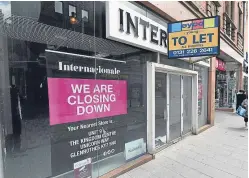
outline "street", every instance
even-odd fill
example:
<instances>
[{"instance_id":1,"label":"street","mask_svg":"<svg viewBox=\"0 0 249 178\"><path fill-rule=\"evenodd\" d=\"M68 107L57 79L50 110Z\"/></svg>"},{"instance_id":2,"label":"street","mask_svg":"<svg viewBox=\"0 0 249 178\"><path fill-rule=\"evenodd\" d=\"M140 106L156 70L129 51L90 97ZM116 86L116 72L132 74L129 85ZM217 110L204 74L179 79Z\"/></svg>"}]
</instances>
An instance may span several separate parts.
<instances>
[{"instance_id":1,"label":"street","mask_svg":"<svg viewBox=\"0 0 249 178\"><path fill-rule=\"evenodd\" d=\"M220 112L216 112L215 121L215 126L197 135L188 136L188 137L156 154L156 158L153 160L135 169L130 171L118 178L193 178L248 178L248 131L244 126L244 119L232 113Z\"/></svg>"}]
</instances>

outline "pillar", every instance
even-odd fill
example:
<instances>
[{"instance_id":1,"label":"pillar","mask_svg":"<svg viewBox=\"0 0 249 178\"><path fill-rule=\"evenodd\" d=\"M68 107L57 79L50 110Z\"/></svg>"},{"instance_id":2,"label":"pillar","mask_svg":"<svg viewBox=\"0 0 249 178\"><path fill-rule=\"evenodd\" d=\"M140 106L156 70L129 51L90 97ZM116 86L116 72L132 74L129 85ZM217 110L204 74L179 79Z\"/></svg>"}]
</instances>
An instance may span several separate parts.
<instances>
[{"instance_id":1,"label":"pillar","mask_svg":"<svg viewBox=\"0 0 249 178\"><path fill-rule=\"evenodd\" d=\"M212 57L210 60L209 76L208 83L208 124L213 125L214 125L215 113L215 90L216 74L216 57Z\"/></svg>"},{"instance_id":2,"label":"pillar","mask_svg":"<svg viewBox=\"0 0 249 178\"><path fill-rule=\"evenodd\" d=\"M239 76L239 84L237 90L237 91L241 89L244 89L243 84L243 68L242 64L239 64L239 72L238 70Z\"/></svg>"}]
</instances>

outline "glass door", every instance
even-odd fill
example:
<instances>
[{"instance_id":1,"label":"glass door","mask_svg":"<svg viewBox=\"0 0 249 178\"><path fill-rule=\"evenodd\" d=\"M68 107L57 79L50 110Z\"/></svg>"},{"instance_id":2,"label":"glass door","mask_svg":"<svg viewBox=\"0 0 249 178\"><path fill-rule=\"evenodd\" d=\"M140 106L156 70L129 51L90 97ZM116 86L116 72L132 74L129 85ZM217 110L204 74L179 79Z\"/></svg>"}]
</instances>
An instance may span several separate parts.
<instances>
[{"instance_id":1,"label":"glass door","mask_svg":"<svg viewBox=\"0 0 249 178\"><path fill-rule=\"evenodd\" d=\"M181 76L179 75L172 74L168 74L169 76L169 119L169 141L172 141L180 137L181 137L181 131L182 125L181 111L181 102L182 98L181 91L181 84L182 84L181 80Z\"/></svg>"},{"instance_id":2,"label":"glass door","mask_svg":"<svg viewBox=\"0 0 249 178\"><path fill-rule=\"evenodd\" d=\"M192 88L192 77L190 76L183 76L183 92L182 90L183 96L183 101L182 99L183 105L182 104L183 108L182 110L183 112L183 134L189 133L191 131L192 121Z\"/></svg>"},{"instance_id":3,"label":"glass door","mask_svg":"<svg viewBox=\"0 0 249 178\"><path fill-rule=\"evenodd\" d=\"M166 73L162 73L156 72L155 75L155 145L156 149L157 149L177 139L182 137L182 135L191 132L192 124L192 77Z\"/></svg>"},{"instance_id":4,"label":"glass door","mask_svg":"<svg viewBox=\"0 0 249 178\"><path fill-rule=\"evenodd\" d=\"M167 124L167 111L166 107L167 97L167 74L163 73L156 72L155 75L155 147L158 148L166 144L167 142L167 132L166 128Z\"/></svg>"}]
</instances>

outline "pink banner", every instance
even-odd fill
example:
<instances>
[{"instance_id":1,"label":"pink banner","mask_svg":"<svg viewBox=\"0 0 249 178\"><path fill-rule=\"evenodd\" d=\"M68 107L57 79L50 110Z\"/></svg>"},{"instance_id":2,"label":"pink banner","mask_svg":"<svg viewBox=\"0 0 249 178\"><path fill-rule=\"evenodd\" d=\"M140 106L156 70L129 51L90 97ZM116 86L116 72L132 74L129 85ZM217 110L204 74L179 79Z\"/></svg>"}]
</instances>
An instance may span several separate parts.
<instances>
[{"instance_id":1,"label":"pink banner","mask_svg":"<svg viewBox=\"0 0 249 178\"><path fill-rule=\"evenodd\" d=\"M106 80L84 79L57 78L48 78L48 87L49 103L50 121L50 125L53 125L67 123L99 118L114 116L118 115L127 114L127 82L123 80Z\"/></svg>"}]
</instances>

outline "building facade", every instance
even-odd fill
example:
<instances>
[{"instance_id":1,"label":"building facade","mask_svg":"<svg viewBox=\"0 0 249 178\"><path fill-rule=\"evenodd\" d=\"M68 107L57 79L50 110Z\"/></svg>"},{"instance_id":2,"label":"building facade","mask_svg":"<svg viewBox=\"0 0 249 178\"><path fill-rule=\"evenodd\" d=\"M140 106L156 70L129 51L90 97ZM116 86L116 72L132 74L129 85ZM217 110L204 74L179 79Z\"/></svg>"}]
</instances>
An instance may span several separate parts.
<instances>
[{"instance_id":1,"label":"building facade","mask_svg":"<svg viewBox=\"0 0 249 178\"><path fill-rule=\"evenodd\" d=\"M84 173L84 177L109 177L117 172L122 173L126 168L152 159L155 153L191 134L197 134L214 124L215 95L216 77L217 69L230 82L231 75L240 81L230 86L233 93L242 86L242 68L244 47L241 52L241 32L234 28L232 21L227 20L227 16L223 2L218 3L200 2L99 2L61 1L21 2L0 2L0 101L0 125L1 129L0 170L0 177L6 178L13 177L23 178L78 177ZM220 15L222 23L221 34L221 56L199 59L201 61L193 64L189 59L167 59L167 26L168 22L206 17ZM244 7L241 1L237 7ZM180 11L173 11L176 7Z\"/></svg>"},{"instance_id":2,"label":"building facade","mask_svg":"<svg viewBox=\"0 0 249 178\"><path fill-rule=\"evenodd\" d=\"M247 36L245 34L247 20L247 2L240 1L232 2L227 1L203 2L194 1L192 2L157 2L147 3L150 7L155 9L164 16L176 20L183 20L193 18L213 16L219 15L221 20L220 33L221 38L220 41L220 47L221 51L220 55L213 61L225 66L224 69L216 68L215 97L216 109L225 109L232 108L229 110L234 110L236 101L236 94L239 89L244 89L243 78L245 78L244 83L247 83L246 74L242 72L243 68L244 59L246 55L245 48L246 41ZM178 6L179 11L175 12L167 13L172 8Z\"/></svg>"}]
</instances>

